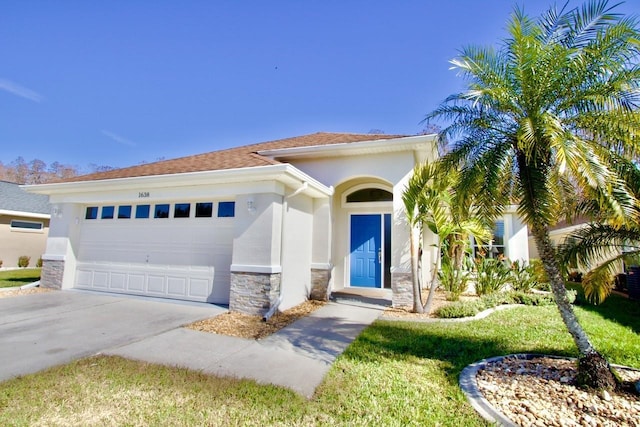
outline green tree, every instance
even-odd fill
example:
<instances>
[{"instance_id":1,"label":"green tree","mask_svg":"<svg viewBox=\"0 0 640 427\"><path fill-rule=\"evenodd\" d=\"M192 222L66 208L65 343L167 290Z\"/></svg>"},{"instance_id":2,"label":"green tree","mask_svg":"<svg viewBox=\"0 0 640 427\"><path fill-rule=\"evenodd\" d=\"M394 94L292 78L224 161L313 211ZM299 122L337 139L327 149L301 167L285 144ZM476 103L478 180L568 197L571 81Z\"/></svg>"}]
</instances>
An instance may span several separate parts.
<instances>
[{"instance_id":1,"label":"green tree","mask_svg":"<svg viewBox=\"0 0 640 427\"><path fill-rule=\"evenodd\" d=\"M430 312L433 297L436 289L439 265L437 261L432 267L432 273L429 285L430 289L426 302L422 304L419 262L424 226L438 237L436 253L444 256L449 267L455 272L462 270L462 261L471 233L481 242L490 238L490 230L478 217L474 216L475 212L470 198L462 198L452 189L459 175L453 169L443 174L438 162L417 165L403 193L402 197L410 229L410 245L413 287L413 311L417 313Z\"/></svg>"},{"instance_id":2,"label":"green tree","mask_svg":"<svg viewBox=\"0 0 640 427\"><path fill-rule=\"evenodd\" d=\"M497 49L471 46L464 48L452 63L468 83L465 91L450 96L428 116L427 120L445 120L447 124L440 134L442 139L456 141L442 160L449 168L462 171L457 191L476 194L476 201L489 216L500 213L507 204L517 203L519 214L531 230L551 285L560 314L580 353L578 365L580 384L599 388L613 388L616 383L609 364L595 349L578 321L568 300L555 249L549 238L549 227L554 224L566 201L579 189L583 197L605 207L618 218L633 214L634 200L618 171L618 164L630 164L628 159L637 153L640 123L637 107L640 100L640 69L637 64L640 36L635 19L616 14L606 1L593 1L569 11L552 8L535 20L528 18L520 8L515 10L508 25L508 37L502 41Z\"/></svg>"}]
</instances>

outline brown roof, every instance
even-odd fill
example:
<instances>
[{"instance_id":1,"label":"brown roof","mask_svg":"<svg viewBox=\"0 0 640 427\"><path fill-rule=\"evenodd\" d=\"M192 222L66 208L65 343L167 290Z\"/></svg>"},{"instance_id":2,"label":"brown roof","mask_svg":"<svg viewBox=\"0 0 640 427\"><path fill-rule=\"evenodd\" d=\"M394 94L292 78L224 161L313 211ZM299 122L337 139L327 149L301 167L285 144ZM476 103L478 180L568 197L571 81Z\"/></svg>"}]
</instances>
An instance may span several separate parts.
<instances>
[{"instance_id":1,"label":"brown roof","mask_svg":"<svg viewBox=\"0 0 640 427\"><path fill-rule=\"evenodd\" d=\"M335 144L380 140L404 137L405 135L331 133L319 132L313 134L250 145L168 160L145 164L69 178L59 182L71 182L88 181L171 174L262 166L282 163L258 154L257 151L302 147L319 146Z\"/></svg>"}]
</instances>

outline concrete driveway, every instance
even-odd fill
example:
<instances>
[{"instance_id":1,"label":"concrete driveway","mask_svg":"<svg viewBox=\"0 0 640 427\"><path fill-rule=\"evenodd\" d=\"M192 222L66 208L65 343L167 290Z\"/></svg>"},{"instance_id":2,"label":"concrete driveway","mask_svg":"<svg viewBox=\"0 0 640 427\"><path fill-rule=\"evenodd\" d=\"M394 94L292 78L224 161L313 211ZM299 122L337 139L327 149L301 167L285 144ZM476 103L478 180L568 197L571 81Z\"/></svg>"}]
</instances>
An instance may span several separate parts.
<instances>
[{"instance_id":1,"label":"concrete driveway","mask_svg":"<svg viewBox=\"0 0 640 427\"><path fill-rule=\"evenodd\" d=\"M0 299L0 381L41 370L53 366L67 363L75 359L110 350L167 332L186 324L222 313L225 309L214 305L197 303L186 303L74 291L59 291Z\"/></svg>"}]
</instances>

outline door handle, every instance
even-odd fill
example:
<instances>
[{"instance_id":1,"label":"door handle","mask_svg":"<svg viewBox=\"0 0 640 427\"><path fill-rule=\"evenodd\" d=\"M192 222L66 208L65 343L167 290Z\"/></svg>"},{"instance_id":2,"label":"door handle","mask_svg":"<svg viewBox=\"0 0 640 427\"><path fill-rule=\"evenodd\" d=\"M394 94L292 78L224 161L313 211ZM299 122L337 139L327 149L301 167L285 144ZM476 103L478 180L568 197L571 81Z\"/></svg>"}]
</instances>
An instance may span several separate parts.
<instances>
[{"instance_id":1,"label":"door handle","mask_svg":"<svg viewBox=\"0 0 640 427\"><path fill-rule=\"evenodd\" d=\"M382 262L381 257L381 249L379 249L378 252L378 262L380 263Z\"/></svg>"}]
</instances>

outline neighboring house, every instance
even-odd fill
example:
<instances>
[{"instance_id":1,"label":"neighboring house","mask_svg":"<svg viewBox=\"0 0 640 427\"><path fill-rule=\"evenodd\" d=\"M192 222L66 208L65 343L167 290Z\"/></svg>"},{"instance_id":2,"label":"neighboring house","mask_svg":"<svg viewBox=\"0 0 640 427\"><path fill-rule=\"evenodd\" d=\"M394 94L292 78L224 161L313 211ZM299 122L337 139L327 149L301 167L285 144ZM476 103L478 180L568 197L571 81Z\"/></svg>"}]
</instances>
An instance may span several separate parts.
<instances>
[{"instance_id":1,"label":"neighboring house","mask_svg":"<svg viewBox=\"0 0 640 427\"><path fill-rule=\"evenodd\" d=\"M32 194L22 190L18 184L4 181L0 181L0 260L2 260L2 267L17 267L19 256L30 256L30 266L34 266L45 251L50 219L50 208L47 195Z\"/></svg>"},{"instance_id":2,"label":"neighboring house","mask_svg":"<svg viewBox=\"0 0 640 427\"><path fill-rule=\"evenodd\" d=\"M415 165L437 156L435 135L406 136L358 134L318 133L72 178L59 183L26 186L27 191L49 195L55 212L41 275L43 286L88 289L228 304L231 310L262 315L280 300L280 309L290 308L308 298L325 299L329 292L346 288L392 288L394 306L411 303L411 273L409 249L409 233L401 195ZM505 254L528 258L526 229L508 213L503 222ZM434 259L434 235L425 236L423 266L427 276Z\"/></svg>"}]
</instances>

